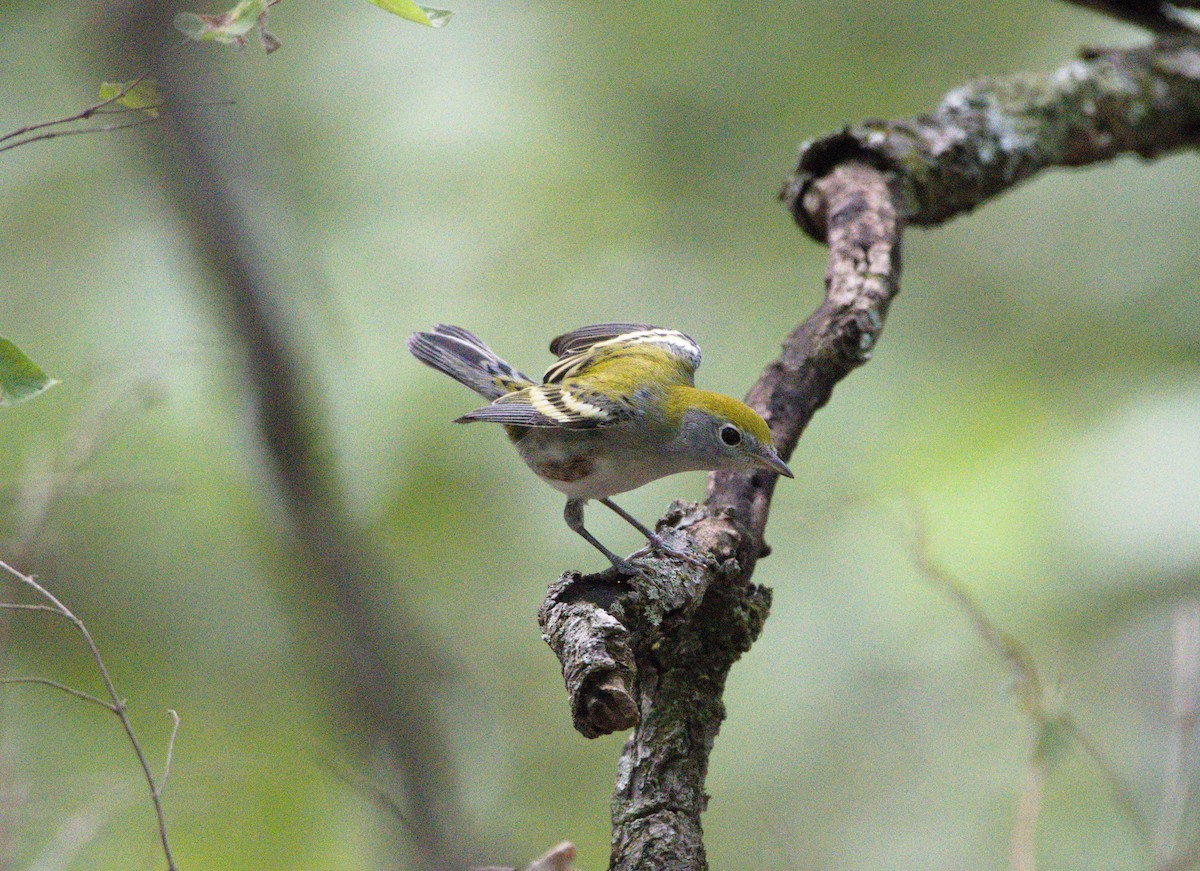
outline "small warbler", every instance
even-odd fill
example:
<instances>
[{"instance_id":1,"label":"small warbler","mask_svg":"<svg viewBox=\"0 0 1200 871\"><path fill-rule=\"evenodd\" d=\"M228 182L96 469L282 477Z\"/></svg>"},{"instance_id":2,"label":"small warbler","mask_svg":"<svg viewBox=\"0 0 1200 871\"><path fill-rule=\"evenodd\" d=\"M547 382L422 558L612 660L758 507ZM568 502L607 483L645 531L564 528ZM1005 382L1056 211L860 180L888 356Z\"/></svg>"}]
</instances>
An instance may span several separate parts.
<instances>
[{"instance_id":1,"label":"small warbler","mask_svg":"<svg viewBox=\"0 0 1200 871\"><path fill-rule=\"evenodd\" d=\"M640 531L654 548L698 563L695 558L672 547L608 498L668 475L691 470L765 470L791 478L792 474L776 452L767 424L755 411L738 400L694 388L694 373L702 359L697 342L680 332L641 324L616 323L586 326L553 339L549 350L559 358L538 383L515 369L464 328L444 325L409 336L408 349L417 358L492 402L455 420L459 423L484 421L502 424L526 463L539 477L568 497L564 513L566 524L606 556L620 573L638 574L633 564L610 551L583 526L583 506L588 499L598 500Z\"/></svg>"}]
</instances>

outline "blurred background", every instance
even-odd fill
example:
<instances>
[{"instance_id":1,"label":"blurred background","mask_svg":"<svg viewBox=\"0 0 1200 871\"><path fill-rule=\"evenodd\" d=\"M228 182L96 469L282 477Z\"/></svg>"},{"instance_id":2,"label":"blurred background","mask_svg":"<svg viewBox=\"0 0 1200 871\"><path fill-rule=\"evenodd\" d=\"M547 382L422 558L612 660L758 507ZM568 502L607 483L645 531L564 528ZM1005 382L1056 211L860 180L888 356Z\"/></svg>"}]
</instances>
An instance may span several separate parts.
<instances>
[{"instance_id":1,"label":"blurred background","mask_svg":"<svg viewBox=\"0 0 1200 871\"><path fill-rule=\"evenodd\" d=\"M610 796L622 735L589 742L573 731L557 663L535 621L546 584L565 569L600 570L600 557L561 522L562 498L533 478L495 428L451 426L477 398L407 355L405 336L440 321L465 325L522 369L541 372L551 336L592 321L636 320L682 328L704 347L701 386L741 396L821 296L825 251L798 232L774 198L801 141L857 119L916 114L971 77L1059 67L1083 45L1138 45L1142 34L1052 0L1003 3L493 3L457 0L450 25L435 32L349 0L272 8L278 53L193 45L212 59L210 125L223 142L309 374L349 509L406 580L380 597L403 602L441 652L440 712L460 800L492 861L518 864L569 838L583 870L607 867ZM922 505L931 553L1028 652L1154 828L1169 788L1195 788L1195 765L1171 776L1173 615L1200 595L1200 315L1195 301L1200 185L1194 154L1049 174L947 227L907 234L903 287L874 360L842 384L803 438L774 502L767 538L774 550L754 576L776 594L764 635L731 674L704 819L711 865L722 870L1009 868L1009 840L1036 733L1011 692L1011 674L948 597L915 567L905 530ZM182 869L327 869L405 867L372 790L337 762L341 737L293 627L304 584L265 463L238 353L200 265L145 158L155 147L152 129L41 142L0 155L0 331L63 383L39 399L0 414L0 517L9 550L90 625L156 767L162 765L173 707L183 717L165 806ZM20 686L0 694L0 867L51 869L162 868L146 786L117 723L98 709L43 687ZM87 3L0 2L0 132L75 112L94 101L99 82L135 76L92 61L103 10ZM1039 815L1039 862L1046 869L1150 869L1153 858L1096 763L1071 748L1054 757ZM64 622L22 613L4 623L4 673L45 675L96 692L99 686L86 650ZM703 474L657 481L620 502L648 522L674 497L700 498ZM623 523L593 510L588 525L618 552L640 545ZM1188 800L1178 829L1193 838L1197 803Z\"/></svg>"}]
</instances>

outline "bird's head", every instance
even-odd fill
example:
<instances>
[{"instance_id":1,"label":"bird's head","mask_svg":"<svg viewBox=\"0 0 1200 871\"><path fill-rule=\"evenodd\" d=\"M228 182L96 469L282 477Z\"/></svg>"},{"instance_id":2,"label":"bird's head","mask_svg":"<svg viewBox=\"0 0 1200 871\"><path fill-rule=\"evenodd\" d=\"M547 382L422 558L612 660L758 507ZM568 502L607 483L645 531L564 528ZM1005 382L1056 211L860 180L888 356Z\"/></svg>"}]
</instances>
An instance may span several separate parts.
<instances>
[{"instance_id":1,"label":"bird's head","mask_svg":"<svg viewBox=\"0 0 1200 871\"><path fill-rule=\"evenodd\" d=\"M777 453L767 424L759 414L741 401L716 393L684 387L672 391L671 404L680 426L676 442L680 450L699 464L695 468L733 470L764 469L789 478L795 477Z\"/></svg>"}]
</instances>

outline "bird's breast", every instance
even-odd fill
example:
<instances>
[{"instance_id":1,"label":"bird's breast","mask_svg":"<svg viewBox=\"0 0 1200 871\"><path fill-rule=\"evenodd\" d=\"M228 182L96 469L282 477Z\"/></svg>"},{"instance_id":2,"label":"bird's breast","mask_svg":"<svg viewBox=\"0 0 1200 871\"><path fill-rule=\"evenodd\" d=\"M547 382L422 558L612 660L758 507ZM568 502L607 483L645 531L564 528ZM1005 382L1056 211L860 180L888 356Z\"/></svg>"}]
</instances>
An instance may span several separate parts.
<instances>
[{"instance_id":1,"label":"bird's breast","mask_svg":"<svg viewBox=\"0 0 1200 871\"><path fill-rule=\"evenodd\" d=\"M684 470L675 457L646 450L645 445L639 441L631 441L613 430L567 430L555 428L529 428L512 439L526 463L543 480L572 499L598 499L632 490L658 478Z\"/></svg>"}]
</instances>

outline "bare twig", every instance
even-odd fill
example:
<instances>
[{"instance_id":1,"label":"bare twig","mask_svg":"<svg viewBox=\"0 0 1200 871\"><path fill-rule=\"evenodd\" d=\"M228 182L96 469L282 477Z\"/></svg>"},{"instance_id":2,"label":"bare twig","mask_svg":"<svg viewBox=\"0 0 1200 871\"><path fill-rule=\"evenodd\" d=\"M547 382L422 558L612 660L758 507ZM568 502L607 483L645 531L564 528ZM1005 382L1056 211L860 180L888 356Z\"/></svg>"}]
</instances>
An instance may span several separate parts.
<instances>
[{"instance_id":1,"label":"bare twig","mask_svg":"<svg viewBox=\"0 0 1200 871\"><path fill-rule=\"evenodd\" d=\"M0 610L19 611L38 611L50 613L59 616L63 616L59 610L50 606L40 604L0 602Z\"/></svg>"},{"instance_id":2,"label":"bare twig","mask_svg":"<svg viewBox=\"0 0 1200 871\"><path fill-rule=\"evenodd\" d=\"M1145 816L1139 808L1133 791L1120 777L1115 766L1093 737L1082 729L1073 718L1066 716L1064 720L1067 735L1091 760L1103 776L1111 794L1113 802L1131 824L1141 843L1148 853L1153 853L1153 831Z\"/></svg>"},{"instance_id":3,"label":"bare twig","mask_svg":"<svg viewBox=\"0 0 1200 871\"><path fill-rule=\"evenodd\" d=\"M1062 716L1058 697L1047 689L1031 656L1021 643L1002 631L996 626L964 584L942 567L933 557L928 538L927 524L920 508L916 506L913 511L912 540L910 546L911 557L919 572L930 582L942 591L969 619L975 632L1009 669L1012 676L1014 691L1026 713L1033 719L1038 727L1056 721Z\"/></svg>"},{"instance_id":4,"label":"bare twig","mask_svg":"<svg viewBox=\"0 0 1200 871\"><path fill-rule=\"evenodd\" d=\"M1116 806L1132 825L1146 849L1151 849L1152 840L1150 828L1132 793L1094 739L1063 708L1057 694L1047 686L1027 649L1016 639L998 628L964 584L936 561L929 546L927 527L921 511L913 510L910 551L914 563L923 577L948 597L968 618L975 633L1010 670L1014 691L1034 729L1034 747L1029 759L1026 781L1013 826L1011 849L1014 869L1034 869L1036 825L1045 781L1051 769L1056 750L1064 741L1072 743L1088 757L1100 772L1109 788Z\"/></svg>"},{"instance_id":5,"label":"bare twig","mask_svg":"<svg viewBox=\"0 0 1200 871\"><path fill-rule=\"evenodd\" d=\"M370 776L360 767L347 765L344 761L328 753L319 752L316 757L318 762L326 768L330 775L357 792L391 817L401 821L405 821L405 812L401 801L387 785Z\"/></svg>"},{"instance_id":6,"label":"bare twig","mask_svg":"<svg viewBox=\"0 0 1200 871\"><path fill-rule=\"evenodd\" d=\"M64 129L44 131L28 137L0 145L0 153L40 141L44 141L68 136L83 135L111 132L143 126L159 122L161 118L142 115L138 118L121 122L79 129ZM131 113L143 111L139 109L125 109L119 111ZM46 122L52 124L61 124L73 119L64 119L56 122Z\"/></svg>"},{"instance_id":7,"label":"bare twig","mask_svg":"<svg viewBox=\"0 0 1200 871\"><path fill-rule=\"evenodd\" d=\"M14 677L0 679L0 684L14 685L19 684L38 684L48 686L62 691L72 696L98 705L112 713L117 714L118 710L114 705L86 692L74 688L52 679L36 676Z\"/></svg>"},{"instance_id":8,"label":"bare twig","mask_svg":"<svg viewBox=\"0 0 1200 871\"><path fill-rule=\"evenodd\" d=\"M84 640L91 654L111 701L107 702L52 680L44 678L9 678L5 683L36 683L50 686L68 693L73 696L98 704L111 712L118 718L135 753L148 786L157 819L159 835L169 871L177 871L167 833L164 809L161 800L161 789L166 779L166 769L161 783L156 782L147 757L128 716L126 702L120 697L99 649L83 621L78 617L47 589L31 576L23 573L1 560L0 568L44 598L56 612L71 622ZM178 715L171 710L174 723L169 743L166 768L168 768L179 723Z\"/></svg>"},{"instance_id":9,"label":"bare twig","mask_svg":"<svg viewBox=\"0 0 1200 871\"><path fill-rule=\"evenodd\" d=\"M156 787L157 793L160 797L167 784L170 774L176 740L181 723L181 719L177 711L173 709L168 709L168 714L172 721L172 727L167 746L162 773Z\"/></svg>"},{"instance_id":10,"label":"bare twig","mask_svg":"<svg viewBox=\"0 0 1200 871\"><path fill-rule=\"evenodd\" d=\"M146 76L142 75L127 83L123 84L113 96L99 101L74 114L65 117L23 126L6 134L0 135L0 143L34 132L83 120L87 120L97 113L114 106L132 90L144 81ZM117 111L135 111L130 109L120 108Z\"/></svg>"},{"instance_id":11,"label":"bare twig","mask_svg":"<svg viewBox=\"0 0 1200 871\"><path fill-rule=\"evenodd\" d=\"M1182 822L1191 792L1189 781L1195 772L1194 751L1198 721L1200 717L1200 602L1194 600L1178 605L1173 620L1172 694L1173 726L1164 782L1164 796L1155 835L1158 855L1163 858L1170 857L1178 851Z\"/></svg>"}]
</instances>

